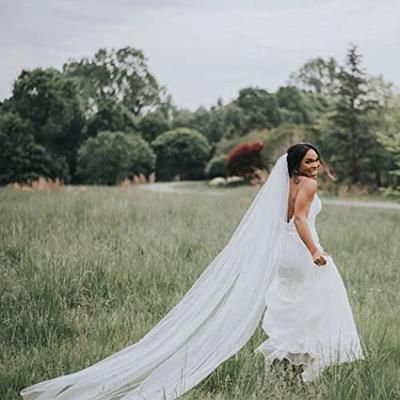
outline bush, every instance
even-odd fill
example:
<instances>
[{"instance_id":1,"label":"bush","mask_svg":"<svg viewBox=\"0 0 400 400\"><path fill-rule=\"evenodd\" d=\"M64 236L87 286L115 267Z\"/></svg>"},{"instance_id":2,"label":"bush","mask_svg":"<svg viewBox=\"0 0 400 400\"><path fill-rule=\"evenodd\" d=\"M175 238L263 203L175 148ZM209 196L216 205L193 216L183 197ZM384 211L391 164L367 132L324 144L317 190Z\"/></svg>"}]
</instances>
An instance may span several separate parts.
<instances>
[{"instance_id":1,"label":"bush","mask_svg":"<svg viewBox=\"0 0 400 400\"><path fill-rule=\"evenodd\" d=\"M225 176L227 172L225 167L225 163L227 159L227 155L221 155L213 157L206 165L205 171L207 178L211 179L217 177L223 177Z\"/></svg>"},{"instance_id":2,"label":"bush","mask_svg":"<svg viewBox=\"0 0 400 400\"><path fill-rule=\"evenodd\" d=\"M35 142L32 132L32 128L29 122L23 120L18 114L10 112L5 112L0 117L0 185L4 185L11 182L27 182L35 180L41 177L56 178L60 178L66 181L70 178L68 165L64 157L49 154L45 147Z\"/></svg>"},{"instance_id":3,"label":"bush","mask_svg":"<svg viewBox=\"0 0 400 400\"><path fill-rule=\"evenodd\" d=\"M205 164L209 156L210 150L210 146L206 138L199 132L193 129L183 128L177 128L177 129L165 132L157 137L151 144L157 156L156 169L158 180L171 180L174 176L179 175L181 179L200 179L204 177L204 172Z\"/></svg>"},{"instance_id":4,"label":"bush","mask_svg":"<svg viewBox=\"0 0 400 400\"><path fill-rule=\"evenodd\" d=\"M100 133L94 138L89 138L80 148L78 152L78 176L86 183L112 185L136 175L142 174L146 176L150 174L154 169L156 156L147 142L139 136L134 134L128 134L121 132L113 132L105 131Z\"/></svg>"},{"instance_id":5,"label":"bush","mask_svg":"<svg viewBox=\"0 0 400 400\"><path fill-rule=\"evenodd\" d=\"M138 128L142 136L146 141L150 142L154 140L158 136L169 129L169 125L167 120L163 116L160 112L151 112L143 116L139 122Z\"/></svg>"},{"instance_id":6,"label":"bush","mask_svg":"<svg viewBox=\"0 0 400 400\"><path fill-rule=\"evenodd\" d=\"M254 142L252 143L248 143L242 144L234 148L230 153L227 162L226 167L230 175L236 175L241 176L252 175L255 169L264 169L264 163L262 159L261 152L264 146L264 142Z\"/></svg>"}]
</instances>

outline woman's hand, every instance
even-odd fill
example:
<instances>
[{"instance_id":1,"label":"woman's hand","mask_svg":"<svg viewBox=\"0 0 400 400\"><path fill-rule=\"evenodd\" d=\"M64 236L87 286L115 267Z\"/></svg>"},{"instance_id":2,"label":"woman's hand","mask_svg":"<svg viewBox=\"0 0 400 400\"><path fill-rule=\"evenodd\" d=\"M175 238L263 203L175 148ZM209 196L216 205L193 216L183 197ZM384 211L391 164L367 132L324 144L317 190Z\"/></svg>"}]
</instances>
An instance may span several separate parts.
<instances>
[{"instance_id":1,"label":"woman's hand","mask_svg":"<svg viewBox=\"0 0 400 400\"><path fill-rule=\"evenodd\" d=\"M312 253L313 261L316 265L321 267L326 264L327 261L325 257L329 255L325 252L321 252L320 250L317 250Z\"/></svg>"}]
</instances>

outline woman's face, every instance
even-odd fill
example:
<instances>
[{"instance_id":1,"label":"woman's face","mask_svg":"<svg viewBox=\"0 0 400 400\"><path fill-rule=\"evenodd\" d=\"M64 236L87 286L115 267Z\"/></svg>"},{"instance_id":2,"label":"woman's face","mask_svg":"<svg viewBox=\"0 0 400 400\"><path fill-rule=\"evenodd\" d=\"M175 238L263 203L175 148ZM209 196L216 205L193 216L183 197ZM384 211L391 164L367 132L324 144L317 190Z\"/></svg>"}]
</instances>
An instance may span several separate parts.
<instances>
[{"instance_id":1,"label":"woman's face","mask_svg":"<svg viewBox=\"0 0 400 400\"><path fill-rule=\"evenodd\" d=\"M313 149L309 149L303 158L300 164L299 171L301 175L304 175L317 180L318 170L320 163L318 155Z\"/></svg>"}]
</instances>

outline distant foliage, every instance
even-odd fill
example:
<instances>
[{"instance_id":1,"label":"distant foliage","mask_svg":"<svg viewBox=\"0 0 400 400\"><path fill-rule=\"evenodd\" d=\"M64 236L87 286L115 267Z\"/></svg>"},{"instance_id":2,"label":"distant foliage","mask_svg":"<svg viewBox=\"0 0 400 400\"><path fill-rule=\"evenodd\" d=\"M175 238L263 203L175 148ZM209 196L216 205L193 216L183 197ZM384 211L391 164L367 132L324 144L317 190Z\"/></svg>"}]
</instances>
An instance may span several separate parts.
<instances>
[{"instance_id":1,"label":"distant foliage","mask_svg":"<svg viewBox=\"0 0 400 400\"><path fill-rule=\"evenodd\" d=\"M119 131L128 132L138 131L138 122L136 117L123 105L119 103L116 103L110 100L105 99L100 101L96 113L89 118L87 122L86 135L89 137L95 137L99 132L106 131L110 131L115 132Z\"/></svg>"},{"instance_id":2,"label":"distant foliage","mask_svg":"<svg viewBox=\"0 0 400 400\"><path fill-rule=\"evenodd\" d=\"M22 71L14 84L13 95L8 104L9 108L20 116L30 127L35 143L45 148L48 155L62 168L60 178L68 182L71 176L75 174L77 149L83 141L84 116L77 83L74 79L67 78L58 71L52 68L44 69L38 68L31 71ZM61 164L65 164L63 168Z\"/></svg>"},{"instance_id":3,"label":"distant foliage","mask_svg":"<svg viewBox=\"0 0 400 400\"><path fill-rule=\"evenodd\" d=\"M180 128L163 133L154 140L151 145L157 155L156 170L157 180L171 180L174 176L179 175L181 179L199 179L204 178L204 168L210 153L210 146L206 138L199 132L193 129Z\"/></svg>"},{"instance_id":4,"label":"distant foliage","mask_svg":"<svg viewBox=\"0 0 400 400\"><path fill-rule=\"evenodd\" d=\"M252 143L247 143L240 145L232 150L229 155L227 160L226 167L230 175L235 175L239 176L250 175L254 173L255 169L261 169L265 166L261 156L261 152L264 146L264 142L254 142Z\"/></svg>"},{"instance_id":5,"label":"distant foliage","mask_svg":"<svg viewBox=\"0 0 400 400\"><path fill-rule=\"evenodd\" d=\"M289 123L304 124L310 123L312 120L312 108L308 99L307 95L302 92L294 86L283 86L278 89L276 96L281 116L281 120Z\"/></svg>"},{"instance_id":6,"label":"distant foliage","mask_svg":"<svg viewBox=\"0 0 400 400\"><path fill-rule=\"evenodd\" d=\"M164 132L169 131L169 122L162 113L158 111L159 112L154 112L148 113L141 118L138 125L138 129L144 139L150 143L158 136Z\"/></svg>"},{"instance_id":7,"label":"distant foliage","mask_svg":"<svg viewBox=\"0 0 400 400\"><path fill-rule=\"evenodd\" d=\"M366 73L361 66L361 57L356 46L351 46L347 52L345 65L341 67L338 77L338 88L333 112L329 116L325 139L321 146L329 157L341 180L351 185L360 184L370 184L375 180L379 183L379 175L375 172L380 163L374 165L370 162L377 156L376 149L380 147L372 122L371 115L381 108L378 101L371 96Z\"/></svg>"},{"instance_id":8,"label":"distant foliage","mask_svg":"<svg viewBox=\"0 0 400 400\"><path fill-rule=\"evenodd\" d=\"M332 57L325 59L318 57L306 62L298 71L291 74L290 79L291 83L308 92L326 96L334 96L339 86L339 81L338 77L340 70L340 68L336 60Z\"/></svg>"},{"instance_id":9,"label":"distant foliage","mask_svg":"<svg viewBox=\"0 0 400 400\"><path fill-rule=\"evenodd\" d=\"M225 165L228 156L224 154L222 155L216 156L214 157L207 163L205 171L207 178L210 179L217 177L224 177L227 173L227 171Z\"/></svg>"},{"instance_id":10,"label":"distant foliage","mask_svg":"<svg viewBox=\"0 0 400 400\"><path fill-rule=\"evenodd\" d=\"M227 155L236 147L242 144L247 143L258 142L260 141L265 142L269 136L271 131L266 129L261 130L254 130L249 132L244 135L240 136L236 136L231 138L224 137L216 146L214 156L221 155Z\"/></svg>"},{"instance_id":11,"label":"distant foliage","mask_svg":"<svg viewBox=\"0 0 400 400\"><path fill-rule=\"evenodd\" d=\"M299 142L309 141L312 133L309 126L297 124L285 123L271 130L264 143L266 147L263 152L264 160L268 168L266 169L270 169L278 157L283 153L292 145Z\"/></svg>"},{"instance_id":12,"label":"distant foliage","mask_svg":"<svg viewBox=\"0 0 400 400\"><path fill-rule=\"evenodd\" d=\"M243 110L246 116L246 125L247 131L254 129L271 128L278 125L281 121L281 117L278 104L274 95L263 89L250 87L240 90L238 98L233 102Z\"/></svg>"},{"instance_id":13,"label":"distant foliage","mask_svg":"<svg viewBox=\"0 0 400 400\"><path fill-rule=\"evenodd\" d=\"M78 175L85 183L112 185L120 182L127 178L141 174L148 175L155 169L155 155L148 143L139 136L134 134L126 134L122 132L101 132L94 138L89 138L82 146L79 150L78 163Z\"/></svg>"},{"instance_id":14,"label":"distant foliage","mask_svg":"<svg viewBox=\"0 0 400 400\"><path fill-rule=\"evenodd\" d=\"M336 172L337 180L335 185L360 186L376 191L387 187L392 194L400 184L397 138L399 130L398 106L400 95L397 89L381 77L371 76L361 66L361 55L355 45L350 45L344 62L339 64L333 57L324 59L319 57L306 61L297 72L291 74L289 82L273 92L257 87L242 87L236 97L225 104L221 97L210 107L201 106L193 111L175 106L171 96L148 69L147 59L141 50L131 47L116 49L100 49L91 57L66 61L61 72L53 68L37 68L30 71L23 70L14 82L12 96L0 103L0 186L12 181L26 182L42 177L54 179L59 178L67 184L104 182L111 184L137 169L148 171L153 163L157 168L157 179L168 180L178 176L182 179L197 179L228 174L222 160L236 147L245 143L264 142L260 155L267 170L290 145L299 141L310 141L320 149L324 160ZM103 132L119 132L127 135L121 140L117 134L111 141L87 141ZM132 145L121 145L120 154L115 149L129 137L141 138L145 142L136 141L137 149L132 151ZM94 146L96 157L82 150ZM79 172L77 168L78 148L81 155ZM108 166L99 159L110 160ZM100 175L96 177L97 166Z\"/></svg>"},{"instance_id":15,"label":"distant foliage","mask_svg":"<svg viewBox=\"0 0 400 400\"><path fill-rule=\"evenodd\" d=\"M32 128L29 122L23 120L17 113L7 112L0 115L0 185L4 185L12 182L20 182L20 183L33 181L41 177L48 177L53 178L66 176L68 170L68 166L64 158L52 156L46 151L45 147L35 142L32 132Z\"/></svg>"},{"instance_id":16,"label":"distant foliage","mask_svg":"<svg viewBox=\"0 0 400 400\"><path fill-rule=\"evenodd\" d=\"M243 135L247 132L248 128L247 124L246 113L243 109L233 102L226 105L222 105L222 101L218 101L217 105L211 106L209 110L202 106L193 112L183 109L178 109L174 110L171 128L186 127L200 131L207 139L211 145L215 145L224 138L228 138L237 137Z\"/></svg>"},{"instance_id":17,"label":"distant foliage","mask_svg":"<svg viewBox=\"0 0 400 400\"><path fill-rule=\"evenodd\" d=\"M389 103L387 112L385 115L385 129L378 133L378 139L385 149L390 155L389 159L392 161L392 165L389 171L389 177L390 177L387 188L381 188L381 191L386 195L400 197L400 98L394 98L390 105Z\"/></svg>"},{"instance_id":18,"label":"distant foliage","mask_svg":"<svg viewBox=\"0 0 400 400\"><path fill-rule=\"evenodd\" d=\"M86 57L78 61L72 60L64 64L63 69L66 76L73 77L79 80L84 96L85 103L88 110L92 111L99 107L100 103L106 100L123 105L128 110L137 116L142 115L146 109L148 111L161 104L165 89L159 85L156 79L149 70L147 64L147 60L142 51L131 47L126 47L117 50L113 49L109 50L105 48L99 49L94 56L90 59Z\"/></svg>"}]
</instances>

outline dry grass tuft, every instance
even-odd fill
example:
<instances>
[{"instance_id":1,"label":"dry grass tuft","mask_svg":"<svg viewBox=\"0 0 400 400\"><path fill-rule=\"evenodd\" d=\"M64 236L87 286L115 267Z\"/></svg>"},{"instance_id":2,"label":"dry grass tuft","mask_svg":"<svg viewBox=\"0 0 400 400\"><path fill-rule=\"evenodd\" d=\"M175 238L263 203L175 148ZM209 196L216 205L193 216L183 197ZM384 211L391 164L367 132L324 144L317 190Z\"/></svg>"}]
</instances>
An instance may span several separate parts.
<instances>
[{"instance_id":1,"label":"dry grass tuft","mask_svg":"<svg viewBox=\"0 0 400 400\"><path fill-rule=\"evenodd\" d=\"M10 183L7 187L11 187L16 190L21 191L37 191L41 192L55 190L59 190L63 188L64 184L63 180L57 178L53 180L47 178L41 177L38 179L30 182L22 183L18 182Z\"/></svg>"},{"instance_id":2,"label":"dry grass tuft","mask_svg":"<svg viewBox=\"0 0 400 400\"><path fill-rule=\"evenodd\" d=\"M119 186L126 188L129 188L135 185L139 184L154 183L156 179L155 176L155 172L154 172L149 175L147 179L146 178L143 174L135 175L130 179L126 178L121 182Z\"/></svg>"}]
</instances>

